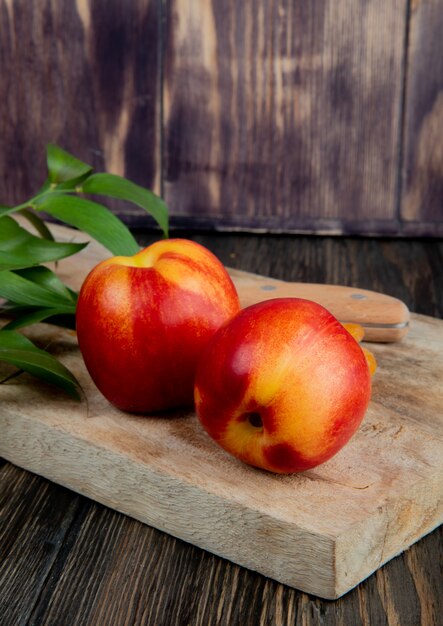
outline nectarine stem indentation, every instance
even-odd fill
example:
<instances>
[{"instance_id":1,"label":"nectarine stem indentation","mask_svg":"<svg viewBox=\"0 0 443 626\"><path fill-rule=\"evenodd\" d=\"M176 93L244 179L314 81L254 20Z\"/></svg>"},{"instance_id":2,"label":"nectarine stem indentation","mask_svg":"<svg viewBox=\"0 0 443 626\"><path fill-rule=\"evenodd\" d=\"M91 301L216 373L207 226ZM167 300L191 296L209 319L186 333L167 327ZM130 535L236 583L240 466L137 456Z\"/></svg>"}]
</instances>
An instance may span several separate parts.
<instances>
[{"instance_id":1,"label":"nectarine stem indentation","mask_svg":"<svg viewBox=\"0 0 443 626\"><path fill-rule=\"evenodd\" d=\"M247 415L247 419L251 425L255 428L262 428L263 426L263 422L261 416L258 412L252 412L248 414Z\"/></svg>"}]
</instances>

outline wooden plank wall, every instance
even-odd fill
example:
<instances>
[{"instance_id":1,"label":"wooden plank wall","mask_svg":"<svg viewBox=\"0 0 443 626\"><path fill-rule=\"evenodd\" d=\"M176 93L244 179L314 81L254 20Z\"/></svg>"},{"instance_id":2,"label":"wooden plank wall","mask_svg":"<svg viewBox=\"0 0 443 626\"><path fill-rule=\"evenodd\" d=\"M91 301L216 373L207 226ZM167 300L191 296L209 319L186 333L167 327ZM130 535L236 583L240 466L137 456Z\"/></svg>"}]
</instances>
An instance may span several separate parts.
<instances>
[{"instance_id":1,"label":"wooden plank wall","mask_svg":"<svg viewBox=\"0 0 443 626\"><path fill-rule=\"evenodd\" d=\"M165 73L166 196L182 215L193 208L198 216L206 216L208 209L215 219L258 227L313 228L340 229L343 222L360 228L362 222L392 221L397 213L395 197L402 79L403 29L403 0L360 2L354 0L303 2L288 0L277 2L223 0L205 3L192 0L175 0L170 7Z\"/></svg>"},{"instance_id":2,"label":"wooden plank wall","mask_svg":"<svg viewBox=\"0 0 443 626\"><path fill-rule=\"evenodd\" d=\"M161 89L160 84L160 17L156 0L130 0L123 2L116 0L0 0L0 203L17 203L36 191L45 176L45 144L52 141L71 151L101 171L124 174L137 182L160 192L161 179L160 130Z\"/></svg>"},{"instance_id":3,"label":"wooden plank wall","mask_svg":"<svg viewBox=\"0 0 443 626\"><path fill-rule=\"evenodd\" d=\"M0 203L20 202L37 189L44 174L44 145L52 140L101 169L124 175L164 195L170 207L173 226L335 233L443 235L443 3L439 0L324 0L309 3L302 0L47 0L0 0ZM116 203L111 206L135 226L151 224L141 212Z\"/></svg>"},{"instance_id":4,"label":"wooden plank wall","mask_svg":"<svg viewBox=\"0 0 443 626\"><path fill-rule=\"evenodd\" d=\"M408 68L406 87L405 121L402 202L402 217L405 221L405 231L415 233L425 232L434 226L438 234L443 234L442 224L443 220L443 2L439 0L414 0L411 4L411 12L409 25Z\"/></svg>"}]
</instances>

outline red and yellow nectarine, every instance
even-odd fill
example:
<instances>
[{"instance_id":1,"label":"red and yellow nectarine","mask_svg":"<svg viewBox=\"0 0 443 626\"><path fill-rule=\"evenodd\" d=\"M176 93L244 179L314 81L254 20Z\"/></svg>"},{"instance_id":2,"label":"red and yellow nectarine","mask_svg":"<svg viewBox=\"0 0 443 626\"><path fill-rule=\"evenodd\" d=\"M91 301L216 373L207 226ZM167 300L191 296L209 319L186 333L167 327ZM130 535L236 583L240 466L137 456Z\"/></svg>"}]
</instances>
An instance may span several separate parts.
<instances>
[{"instance_id":1,"label":"red and yellow nectarine","mask_svg":"<svg viewBox=\"0 0 443 626\"><path fill-rule=\"evenodd\" d=\"M284 473L306 470L327 461L344 446L356 431L366 411L371 396L371 375L367 360L360 345L332 314L318 304L304 299L283 298L261 302L243 310L215 334L202 354L197 371L195 389L195 399L198 416L209 435L227 451L249 464L275 472Z\"/></svg>"},{"instance_id":2,"label":"red and yellow nectarine","mask_svg":"<svg viewBox=\"0 0 443 626\"><path fill-rule=\"evenodd\" d=\"M239 301L235 287L221 262L206 248L190 240L172 239L157 242L131 257L114 257L98 264L85 279L79 295L76 317L76 322L79 346L88 370L97 387L108 400L119 408L131 412L152 412L193 403L193 385L197 361L205 345L219 327L239 311Z\"/></svg>"}]
</instances>

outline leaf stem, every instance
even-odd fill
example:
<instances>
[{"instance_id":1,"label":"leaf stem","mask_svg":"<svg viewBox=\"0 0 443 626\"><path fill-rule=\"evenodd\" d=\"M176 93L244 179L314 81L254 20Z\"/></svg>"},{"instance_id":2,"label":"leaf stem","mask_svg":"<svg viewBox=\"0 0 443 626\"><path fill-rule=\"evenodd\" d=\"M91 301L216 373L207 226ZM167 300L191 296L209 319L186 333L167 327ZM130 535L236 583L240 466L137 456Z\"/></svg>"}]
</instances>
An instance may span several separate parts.
<instances>
[{"instance_id":1,"label":"leaf stem","mask_svg":"<svg viewBox=\"0 0 443 626\"><path fill-rule=\"evenodd\" d=\"M70 189L61 189L49 188L43 192L33 197L21 204L6 209L2 209L0 213L0 217L2 217L22 210L30 208L37 210L39 210L36 204L39 200L51 195L58 194L62 195L78 193L78 189L68 190Z\"/></svg>"}]
</instances>

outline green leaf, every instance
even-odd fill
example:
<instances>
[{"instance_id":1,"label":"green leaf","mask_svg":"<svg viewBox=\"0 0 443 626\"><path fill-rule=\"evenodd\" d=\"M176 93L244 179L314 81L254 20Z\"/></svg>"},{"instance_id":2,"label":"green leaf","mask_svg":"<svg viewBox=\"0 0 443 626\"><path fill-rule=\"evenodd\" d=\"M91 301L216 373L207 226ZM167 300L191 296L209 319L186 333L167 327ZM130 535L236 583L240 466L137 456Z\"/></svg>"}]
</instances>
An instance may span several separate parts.
<instances>
[{"instance_id":1,"label":"green leaf","mask_svg":"<svg viewBox=\"0 0 443 626\"><path fill-rule=\"evenodd\" d=\"M38 348L29 340L19 333L12 330L0 330L0 360L13 365L49 383L56 385L76 399L80 398L78 390L80 386L74 375L61 363L54 357L45 351Z\"/></svg>"},{"instance_id":2,"label":"green leaf","mask_svg":"<svg viewBox=\"0 0 443 626\"><path fill-rule=\"evenodd\" d=\"M92 174L82 185L83 192L88 193L108 196L129 201L139 206L144 209L156 220L163 232L165 237L168 237L168 208L164 200L151 191L140 186L126 179L116 175L102 173Z\"/></svg>"},{"instance_id":3,"label":"green leaf","mask_svg":"<svg viewBox=\"0 0 443 626\"><path fill-rule=\"evenodd\" d=\"M46 267L41 266L37 266L14 271L15 274L43 287L61 297L62 300L70 304L74 303L75 304L77 300L77 293L67 287L53 271Z\"/></svg>"},{"instance_id":4,"label":"green leaf","mask_svg":"<svg viewBox=\"0 0 443 626\"><path fill-rule=\"evenodd\" d=\"M54 190L57 191L76 191L80 192L80 189L85 180L87 180L91 174L91 171L83 175L69 180L62 183L58 184Z\"/></svg>"},{"instance_id":5,"label":"green leaf","mask_svg":"<svg viewBox=\"0 0 443 626\"><path fill-rule=\"evenodd\" d=\"M72 298L71 294L67 295L60 293L57 288L46 283L47 277L40 284L37 282L32 282L32 278L28 279L26 274L22 276L18 273L13 271L6 270L0 272L0 295L11 302L46 308L51 307L70 306L74 312L75 308L75 303Z\"/></svg>"},{"instance_id":6,"label":"green leaf","mask_svg":"<svg viewBox=\"0 0 443 626\"><path fill-rule=\"evenodd\" d=\"M25 327L36 323L45 322L73 329L75 328L75 311L70 307L54 307L50 308L24 307L12 307L5 310L6 313L18 315L15 318L4 326L2 330L11 330Z\"/></svg>"},{"instance_id":7,"label":"green leaf","mask_svg":"<svg viewBox=\"0 0 443 626\"><path fill-rule=\"evenodd\" d=\"M92 171L92 167L78 159L61 148L53 144L47 144L47 163L49 175L49 179L52 184L57 184L81 177Z\"/></svg>"},{"instance_id":8,"label":"green leaf","mask_svg":"<svg viewBox=\"0 0 443 626\"><path fill-rule=\"evenodd\" d=\"M113 255L133 255L141 249L127 227L112 213L105 207L92 201L66 195L53 194L45 196L35 202L36 208L42 210L56 218L87 233L110 251Z\"/></svg>"},{"instance_id":9,"label":"green leaf","mask_svg":"<svg viewBox=\"0 0 443 626\"><path fill-rule=\"evenodd\" d=\"M88 243L64 243L45 240L32 234L22 227L13 219L7 216L5 217L0 217L0 270L18 269L21 268L57 260L75 254L85 247Z\"/></svg>"},{"instance_id":10,"label":"green leaf","mask_svg":"<svg viewBox=\"0 0 443 626\"><path fill-rule=\"evenodd\" d=\"M16 211L17 209L14 207L8 207L4 205L1 205L0 208L0 218Z\"/></svg>"},{"instance_id":11,"label":"green leaf","mask_svg":"<svg viewBox=\"0 0 443 626\"><path fill-rule=\"evenodd\" d=\"M28 209L22 209L20 212L27 220L36 230L43 239L50 241L55 241L54 237L49 229L43 219L34 212Z\"/></svg>"}]
</instances>

